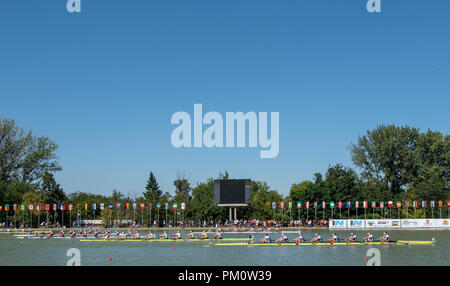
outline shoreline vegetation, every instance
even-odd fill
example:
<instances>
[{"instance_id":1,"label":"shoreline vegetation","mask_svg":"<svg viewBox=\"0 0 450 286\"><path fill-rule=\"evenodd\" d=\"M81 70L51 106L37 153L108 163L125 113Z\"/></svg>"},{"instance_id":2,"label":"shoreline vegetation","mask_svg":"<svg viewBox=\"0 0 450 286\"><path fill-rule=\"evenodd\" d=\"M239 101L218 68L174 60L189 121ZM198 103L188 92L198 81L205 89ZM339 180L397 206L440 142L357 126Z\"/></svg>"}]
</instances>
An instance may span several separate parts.
<instances>
[{"instance_id":1,"label":"shoreline vegetation","mask_svg":"<svg viewBox=\"0 0 450 286\"><path fill-rule=\"evenodd\" d=\"M407 126L381 125L359 137L356 143L350 143L349 149L354 168L337 164L329 167L325 174L319 173L312 174L312 179L294 182L287 195L271 188L266 181L252 181L251 192L252 200L248 207L237 208L237 218L247 220L274 220L282 223L294 220L341 218L346 219L366 218L428 218L441 216L444 208L446 218L448 210L447 202L450 198L448 184L450 177L450 136L437 131L420 132L417 128ZM209 222L221 223L228 219L228 208L214 206L213 178L209 178L193 187L184 174L176 174L173 190L161 190L154 173L150 171L146 183L144 177L142 183L144 191L140 197L134 198L127 197L118 190L113 190L110 196L80 192L66 193L54 177L55 172L62 171L56 152L59 146L47 137L38 137L16 125L14 120L0 119L0 223L5 227L24 225L35 227L46 221L50 225L63 224L67 227L75 221L101 219L104 226L113 226L115 221L130 220L148 227L156 222L157 227L182 221ZM217 179L231 179L230 174L226 171L219 174ZM366 215L362 205L363 201L368 203ZM342 209L337 207L338 201L343 203ZM388 202L393 202L394 206L388 207ZM346 205L347 201L351 203L350 209ZM335 203L336 207L331 208L331 202ZM372 202L376 202L375 208L371 207ZM420 204L413 207L413 202ZM276 209L271 207L276 202ZM307 210L306 201L310 204ZM381 207L382 202L387 204Z\"/></svg>"}]
</instances>

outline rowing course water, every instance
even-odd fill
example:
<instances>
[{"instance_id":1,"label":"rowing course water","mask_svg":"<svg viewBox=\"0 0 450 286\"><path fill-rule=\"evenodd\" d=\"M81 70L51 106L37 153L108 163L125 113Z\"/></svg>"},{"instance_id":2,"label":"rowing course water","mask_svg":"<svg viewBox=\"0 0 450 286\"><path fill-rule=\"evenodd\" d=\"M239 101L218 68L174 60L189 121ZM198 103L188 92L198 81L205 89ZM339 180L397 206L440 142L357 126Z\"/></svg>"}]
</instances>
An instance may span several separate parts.
<instances>
[{"instance_id":1,"label":"rowing course water","mask_svg":"<svg viewBox=\"0 0 450 286\"><path fill-rule=\"evenodd\" d=\"M364 259L369 248L379 248L381 255L381 266L398 265L411 266L415 265L446 266L450 265L450 230L401 230L389 232L392 238L397 240L430 240L434 237L438 241L433 245L421 245L415 246L393 245L359 246L318 246L280 247L262 247L241 246L228 248L216 247L212 243L202 242L114 242L100 243L66 239L15 239L7 234L0 237L0 265L21 265L30 266L65 265L70 257L66 256L67 249L78 248L81 254L81 266L112 265L189 266L206 266L210 265L225 266L282 266L325 265L347 266L353 265L360 266L365 265ZM303 231L305 238L312 238L317 231ZM328 238L333 231L324 230L319 232L324 238ZM247 237L243 234L225 234L224 237ZM367 231L355 231L359 239L366 235ZM376 237L380 237L384 231L371 231ZM346 231L337 232L340 238L350 233ZM255 234L255 239L259 240L263 234ZM278 238L279 234L271 234L272 239ZM287 234L292 241L296 234Z\"/></svg>"}]
</instances>

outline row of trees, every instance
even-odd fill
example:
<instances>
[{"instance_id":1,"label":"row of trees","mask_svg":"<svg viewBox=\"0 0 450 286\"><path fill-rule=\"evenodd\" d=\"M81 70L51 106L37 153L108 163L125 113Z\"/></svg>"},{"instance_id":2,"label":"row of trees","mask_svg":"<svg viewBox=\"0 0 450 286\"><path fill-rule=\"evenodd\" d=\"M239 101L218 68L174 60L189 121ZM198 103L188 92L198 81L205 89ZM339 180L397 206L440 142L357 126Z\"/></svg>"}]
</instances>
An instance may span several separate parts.
<instances>
[{"instance_id":1,"label":"row of trees","mask_svg":"<svg viewBox=\"0 0 450 286\"><path fill-rule=\"evenodd\" d=\"M315 173L312 180L304 180L293 184L288 195L284 196L263 181L252 181L252 200L248 207L238 209L239 218L266 220L274 218L280 220L314 218L315 212L275 210L272 209L271 202L356 201L393 201L448 200L450 196L448 186L449 179L450 145L449 136L435 131L420 132L418 129L406 126L382 125L359 137L357 143L351 144L349 148L355 169L338 164L329 167L325 174ZM157 219L159 224L166 220L174 221L181 219L199 221L225 221L228 217L227 209L214 205L213 178L209 178L193 187L186 176L179 173L173 183L174 189L172 193L164 192L160 187L154 174L150 172L144 191L139 198L130 198L115 190L108 196L78 192L66 194L52 174L62 169L57 162L56 151L58 146L47 137L35 137L16 126L14 121L3 119L0 124L0 202L13 205L18 203L31 204L70 204L82 206L103 203L153 203L153 209L146 208L142 213L138 209L136 220L148 224ZM101 212L95 212L89 207L87 211L82 210L82 219L102 218L106 225L109 219L123 219L126 211L106 208ZM186 208L181 215L181 210L157 213L155 203L172 205L174 202L186 204ZM50 221L62 221L62 212L49 212ZM330 218L332 209L322 209L317 218ZM220 173L218 179L230 179L228 172ZM135 213L131 211L128 218L135 218ZM31 219L39 214L33 211ZM67 224L71 218L65 217L64 220ZM353 218L357 214L352 210Z\"/></svg>"}]
</instances>

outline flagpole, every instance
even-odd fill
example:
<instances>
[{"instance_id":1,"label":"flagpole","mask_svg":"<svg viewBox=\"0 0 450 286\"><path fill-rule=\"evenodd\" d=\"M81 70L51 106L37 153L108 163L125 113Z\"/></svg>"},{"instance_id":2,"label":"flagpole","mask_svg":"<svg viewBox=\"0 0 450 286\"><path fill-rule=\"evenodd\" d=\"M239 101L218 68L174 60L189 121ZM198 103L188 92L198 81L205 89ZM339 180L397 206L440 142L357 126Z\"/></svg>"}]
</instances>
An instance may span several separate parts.
<instances>
[{"instance_id":1,"label":"flagpole","mask_svg":"<svg viewBox=\"0 0 450 286\"><path fill-rule=\"evenodd\" d=\"M149 219L149 226L152 227L153 227L152 218L152 205L150 201L149 206L150 210Z\"/></svg>"},{"instance_id":2,"label":"flagpole","mask_svg":"<svg viewBox=\"0 0 450 286\"><path fill-rule=\"evenodd\" d=\"M72 226L72 221L71 223L72 217L72 212L73 211L69 210L69 225L70 223L69 228L73 227Z\"/></svg>"},{"instance_id":3,"label":"flagpole","mask_svg":"<svg viewBox=\"0 0 450 286\"><path fill-rule=\"evenodd\" d=\"M150 208L150 212L148 225L151 227L153 227L152 216L152 203L150 203L149 208Z\"/></svg>"}]
</instances>

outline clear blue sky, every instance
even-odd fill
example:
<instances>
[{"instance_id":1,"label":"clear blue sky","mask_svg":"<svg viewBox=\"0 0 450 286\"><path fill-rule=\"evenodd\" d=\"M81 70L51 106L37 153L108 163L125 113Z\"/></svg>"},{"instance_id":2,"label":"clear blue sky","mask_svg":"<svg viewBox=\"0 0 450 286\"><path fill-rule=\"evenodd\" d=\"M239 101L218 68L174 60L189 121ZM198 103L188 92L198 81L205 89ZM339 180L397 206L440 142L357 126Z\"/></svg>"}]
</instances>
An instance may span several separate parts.
<instances>
[{"instance_id":1,"label":"clear blue sky","mask_svg":"<svg viewBox=\"0 0 450 286\"><path fill-rule=\"evenodd\" d=\"M117 1L82 0L82 14L67 14L64 0L40 1L6 0L0 2L0 117L10 118L36 135L48 136L60 146L58 153L63 170L55 176L67 192L81 191L108 194L114 189L137 195L143 191L149 171L153 171L164 191L174 192L173 182L178 171L186 174L193 185L228 169L232 177L266 181L274 189L288 195L291 184L311 178L314 172L325 172L328 167L336 163L352 166L348 146L362 134L380 124L407 125L449 133L450 81L450 1L437 0L405 1L382 0L383 13L371 14L365 10L366 0L185 0ZM277 159L260 159L259 149L174 149L169 137L174 127L170 123L171 114L180 110L193 114L193 103L202 103L204 111L280 112L280 153Z\"/></svg>"}]
</instances>

